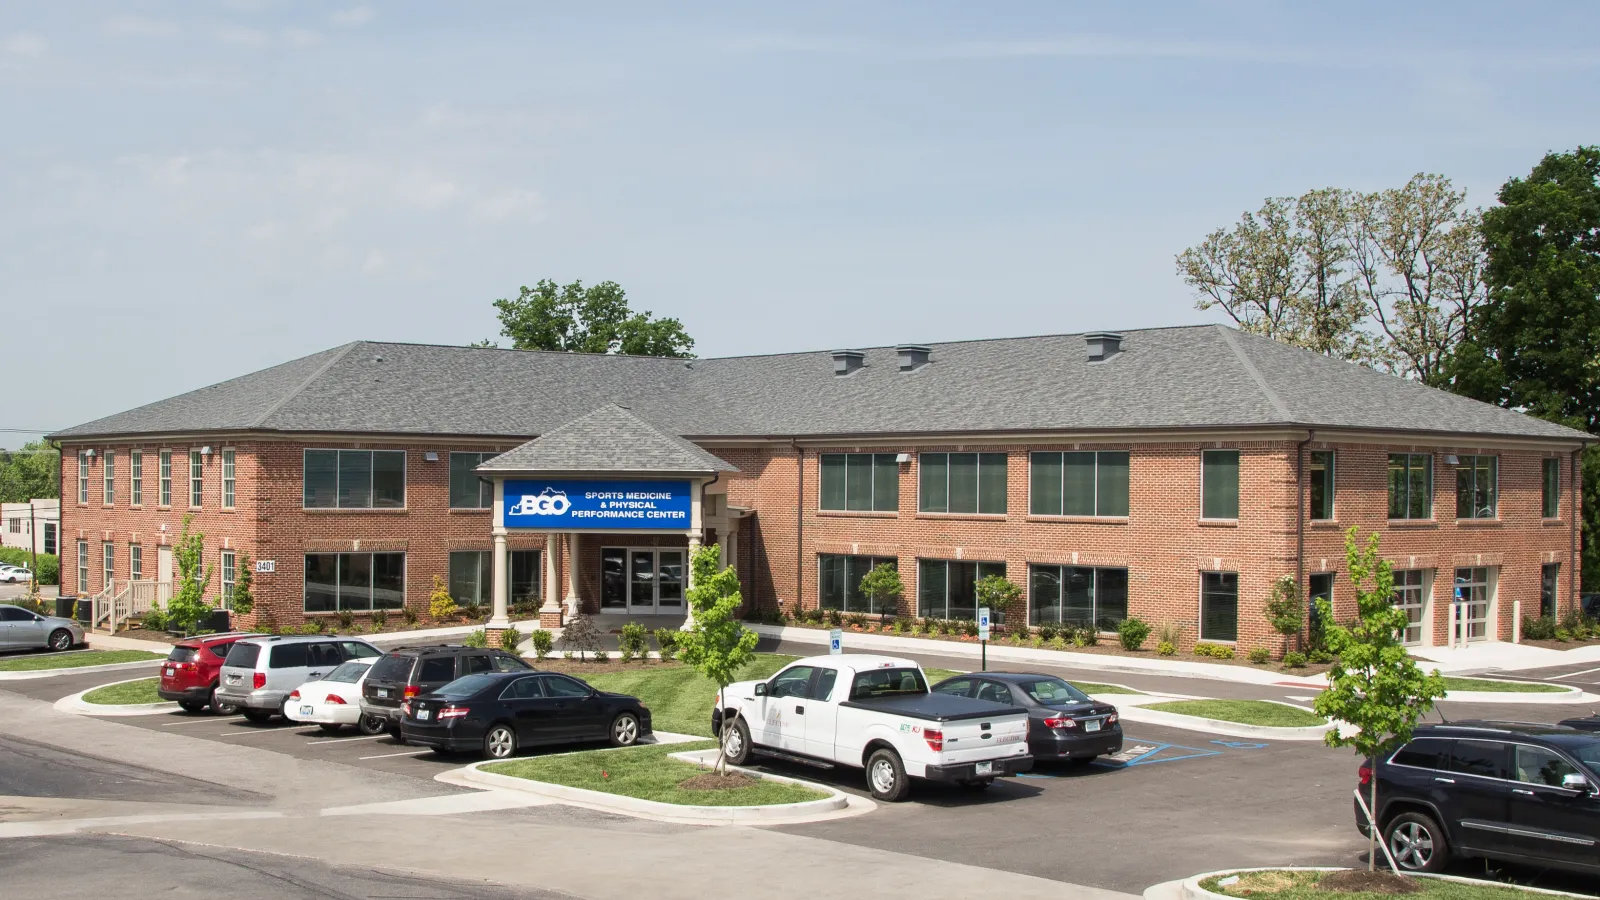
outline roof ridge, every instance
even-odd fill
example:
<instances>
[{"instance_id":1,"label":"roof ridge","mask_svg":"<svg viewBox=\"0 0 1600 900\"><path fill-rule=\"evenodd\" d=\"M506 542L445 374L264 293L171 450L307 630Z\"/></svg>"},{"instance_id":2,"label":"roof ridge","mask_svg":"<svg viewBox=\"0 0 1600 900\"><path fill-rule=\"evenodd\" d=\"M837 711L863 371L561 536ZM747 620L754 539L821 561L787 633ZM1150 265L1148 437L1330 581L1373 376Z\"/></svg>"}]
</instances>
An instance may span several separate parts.
<instances>
[{"instance_id":1,"label":"roof ridge","mask_svg":"<svg viewBox=\"0 0 1600 900\"><path fill-rule=\"evenodd\" d=\"M298 385L269 407L255 420L251 423L251 427L261 428L269 418L302 392L348 354L354 346L367 342L358 340L348 343L337 350L332 357L308 376Z\"/></svg>"},{"instance_id":2,"label":"roof ridge","mask_svg":"<svg viewBox=\"0 0 1600 900\"><path fill-rule=\"evenodd\" d=\"M1238 360L1278 414L1283 422L1293 421L1292 415L1281 399L1246 354L1235 339L1232 329L1220 324L1215 324L1214 327L1221 335Z\"/></svg>"}]
</instances>

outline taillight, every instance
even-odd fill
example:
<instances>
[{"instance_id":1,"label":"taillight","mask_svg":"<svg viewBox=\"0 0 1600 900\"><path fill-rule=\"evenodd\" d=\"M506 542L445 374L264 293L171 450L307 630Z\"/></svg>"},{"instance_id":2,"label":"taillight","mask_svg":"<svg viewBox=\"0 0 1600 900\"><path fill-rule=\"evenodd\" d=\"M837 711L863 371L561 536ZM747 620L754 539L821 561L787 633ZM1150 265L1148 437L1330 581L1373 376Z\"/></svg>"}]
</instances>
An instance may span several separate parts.
<instances>
[{"instance_id":1,"label":"taillight","mask_svg":"<svg viewBox=\"0 0 1600 900\"><path fill-rule=\"evenodd\" d=\"M338 695L332 694L326 696L324 703L338 705L346 705L346 701Z\"/></svg>"},{"instance_id":2,"label":"taillight","mask_svg":"<svg viewBox=\"0 0 1600 900\"><path fill-rule=\"evenodd\" d=\"M401 703L400 708L403 714L408 715L411 713L411 705L409 701Z\"/></svg>"},{"instance_id":3,"label":"taillight","mask_svg":"<svg viewBox=\"0 0 1600 900\"><path fill-rule=\"evenodd\" d=\"M1076 727L1077 723L1071 718L1058 716L1046 718L1043 723L1047 727L1053 729L1071 729Z\"/></svg>"},{"instance_id":4,"label":"taillight","mask_svg":"<svg viewBox=\"0 0 1600 900\"><path fill-rule=\"evenodd\" d=\"M942 730L930 729L924 729L924 737L930 749L937 752L942 750L944 740Z\"/></svg>"},{"instance_id":5,"label":"taillight","mask_svg":"<svg viewBox=\"0 0 1600 900\"><path fill-rule=\"evenodd\" d=\"M1118 714L1113 713L1108 715L1106 719L1107 724L1113 724L1118 722L1119 718Z\"/></svg>"},{"instance_id":6,"label":"taillight","mask_svg":"<svg viewBox=\"0 0 1600 900\"><path fill-rule=\"evenodd\" d=\"M287 699L292 700L297 700L301 699L301 695L297 688L290 693Z\"/></svg>"},{"instance_id":7,"label":"taillight","mask_svg":"<svg viewBox=\"0 0 1600 900\"><path fill-rule=\"evenodd\" d=\"M1363 764L1358 769L1358 783L1362 786L1368 786L1372 783L1373 771L1370 765Z\"/></svg>"},{"instance_id":8,"label":"taillight","mask_svg":"<svg viewBox=\"0 0 1600 900\"><path fill-rule=\"evenodd\" d=\"M253 689L263 689L266 685L267 678L264 672L255 672L253 675Z\"/></svg>"},{"instance_id":9,"label":"taillight","mask_svg":"<svg viewBox=\"0 0 1600 900\"><path fill-rule=\"evenodd\" d=\"M469 707L451 706L445 706L439 711L438 718L443 719L462 717L467 715L469 711Z\"/></svg>"},{"instance_id":10,"label":"taillight","mask_svg":"<svg viewBox=\"0 0 1600 900\"><path fill-rule=\"evenodd\" d=\"M408 685L404 688L403 695L403 699L410 699L416 697L419 693L419 687L414 685Z\"/></svg>"}]
</instances>

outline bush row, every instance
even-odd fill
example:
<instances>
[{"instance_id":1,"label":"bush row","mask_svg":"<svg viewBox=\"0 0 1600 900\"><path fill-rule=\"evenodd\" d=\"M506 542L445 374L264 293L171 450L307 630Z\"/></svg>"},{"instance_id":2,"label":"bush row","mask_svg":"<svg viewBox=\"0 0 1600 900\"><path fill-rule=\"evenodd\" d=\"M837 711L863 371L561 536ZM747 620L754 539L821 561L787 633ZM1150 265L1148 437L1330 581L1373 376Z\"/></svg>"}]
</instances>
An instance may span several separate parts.
<instances>
[{"instance_id":1,"label":"bush row","mask_svg":"<svg viewBox=\"0 0 1600 900\"><path fill-rule=\"evenodd\" d=\"M0 547L0 563L33 569L38 585L59 585L59 556L52 554L37 554L37 567L35 568L34 556L28 549L13 547Z\"/></svg>"}]
</instances>

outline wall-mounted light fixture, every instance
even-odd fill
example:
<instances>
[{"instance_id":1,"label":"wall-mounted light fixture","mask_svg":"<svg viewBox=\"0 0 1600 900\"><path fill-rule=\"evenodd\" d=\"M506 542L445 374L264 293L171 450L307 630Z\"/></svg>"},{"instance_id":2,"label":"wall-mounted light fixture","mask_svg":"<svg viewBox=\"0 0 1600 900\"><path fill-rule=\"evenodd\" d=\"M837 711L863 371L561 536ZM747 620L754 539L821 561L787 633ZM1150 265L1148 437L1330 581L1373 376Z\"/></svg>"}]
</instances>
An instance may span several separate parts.
<instances>
[{"instance_id":1,"label":"wall-mounted light fixture","mask_svg":"<svg viewBox=\"0 0 1600 900\"><path fill-rule=\"evenodd\" d=\"M897 463L903 464L911 462L911 454L909 453L903 452L896 455L896 459Z\"/></svg>"},{"instance_id":2,"label":"wall-mounted light fixture","mask_svg":"<svg viewBox=\"0 0 1600 900\"><path fill-rule=\"evenodd\" d=\"M437 462L439 459L439 454L434 451L426 451L424 454L425 461L432 462Z\"/></svg>"},{"instance_id":3,"label":"wall-mounted light fixture","mask_svg":"<svg viewBox=\"0 0 1600 900\"><path fill-rule=\"evenodd\" d=\"M1454 454L1447 454L1444 461L1448 465L1459 465L1459 458Z\"/></svg>"},{"instance_id":4,"label":"wall-mounted light fixture","mask_svg":"<svg viewBox=\"0 0 1600 900\"><path fill-rule=\"evenodd\" d=\"M211 455L212 451L211 446L207 445L200 449L202 456L207 456Z\"/></svg>"}]
</instances>

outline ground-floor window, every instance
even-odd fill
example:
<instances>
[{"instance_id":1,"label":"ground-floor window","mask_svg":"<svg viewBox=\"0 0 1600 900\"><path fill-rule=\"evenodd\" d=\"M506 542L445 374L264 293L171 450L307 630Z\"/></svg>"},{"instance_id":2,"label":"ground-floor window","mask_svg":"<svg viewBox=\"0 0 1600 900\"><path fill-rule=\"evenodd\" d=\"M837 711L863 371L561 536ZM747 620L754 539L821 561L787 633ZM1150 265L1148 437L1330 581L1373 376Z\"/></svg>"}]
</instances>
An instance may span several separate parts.
<instances>
[{"instance_id":1,"label":"ground-floor window","mask_svg":"<svg viewBox=\"0 0 1600 900\"><path fill-rule=\"evenodd\" d=\"M236 552L231 550L225 550L220 552L220 577L222 604L225 609L232 609L232 602L237 576L237 561Z\"/></svg>"},{"instance_id":2,"label":"ground-floor window","mask_svg":"<svg viewBox=\"0 0 1600 900\"><path fill-rule=\"evenodd\" d=\"M1541 571L1540 606L1540 617L1555 617L1557 613L1558 588L1560 568L1559 563L1543 564Z\"/></svg>"},{"instance_id":3,"label":"ground-floor window","mask_svg":"<svg viewBox=\"0 0 1600 900\"><path fill-rule=\"evenodd\" d=\"M1488 567L1463 567L1455 569L1455 598L1462 608L1466 641L1481 641L1489 638L1489 609L1490 603Z\"/></svg>"},{"instance_id":4,"label":"ground-floor window","mask_svg":"<svg viewBox=\"0 0 1600 900\"><path fill-rule=\"evenodd\" d=\"M86 594L90 591L88 585L89 573L89 559L88 542L79 540L77 544L77 591L81 594Z\"/></svg>"},{"instance_id":5,"label":"ground-floor window","mask_svg":"<svg viewBox=\"0 0 1600 900\"><path fill-rule=\"evenodd\" d=\"M448 589L452 598L461 606L487 606L493 603L493 551L452 551L449 555ZM539 600L542 586L541 550L512 550L508 552L510 574L508 605L532 603Z\"/></svg>"},{"instance_id":6,"label":"ground-floor window","mask_svg":"<svg viewBox=\"0 0 1600 900\"><path fill-rule=\"evenodd\" d=\"M142 580L143 569L142 564L142 546L138 544L129 544L130 568L130 579L135 581Z\"/></svg>"},{"instance_id":7,"label":"ground-floor window","mask_svg":"<svg viewBox=\"0 0 1600 900\"><path fill-rule=\"evenodd\" d=\"M1333 592L1336 573L1330 572L1309 574L1308 579L1308 622L1313 645L1321 647L1327 623L1316 600L1327 600L1330 616L1333 608Z\"/></svg>"},{"instance_id":8,"label":"ground-floor window","mask_svg":"<svg viewBox=\"0 0 1600 900\"><path fill-rule=\"evenodd\" d=\"M992 575L1005 576L1006 568L1004 562L972 562L923 559L918 561L918 616L926 618L975 620L977 615L976 581Z\"/></svg>"},{"instance_id":9,"label":"ground-floor window","mask_svg":"<svg viewBox=\"0 0 1600 900\"><path fill-rule=\"evenodd\" d=\"M897 608L892 600L880 606L861 592L860 587L862 578L876 566L885 564L898 568L897 558L828 554L818 554L819 568L818 593L821 608L848 612L877 613L895 613Z\"/></svg>"},{"instance_id":10,"label":"ground-floor window","mask_svg":"<svg viewBox=\"0 0 1600 900\"><path fill-rule=\"evenodd\" d=\"M1081 626L1093 625L1097 630L1115 630L1127 616L1128 570L1124 568L1102 568L1071 566L1031 565L1030 569L1029 590L1030 624L1035 625L1060 623Z\"/></svg>"},{"instance_id":11,"label":"ground-floor window","mask_svg":"<svg viewBox=\"0 0 1600 900\"><path fill-rule=\"evenodd\" d=\"M1408 645L1420 645L1424 638L1424 572L1419 569L1397 570L1393 572L1393 604L1407 615L1407 623L1402 636L1403 642Z\"/></svg>"},{"instance_id":12,"label":"ground-floor window","mask_svg":"<svg viewBox=\"0 0 1600 900\"><path fill-rule=\"evenodd\" d=\"M659 612L672 614L683 611L686 585L686 551L681 549L631 548L606 547L601 550L601 609L646 614Z\"/></svg>"},{"instance_id":13,"label":"ground-floor window","mask_svg":"<svg viewBox=\"0 0 1600 900\"><path fill-rule=\"evenodd\" d=\"M1238 603L1238 574L1231 572L1201 572L1200 622L1199 635L1201 641L1237 641Z\"/></svg>"},{"instance_id":14,"label":"ground-floor window","mask_svg":"<svg viewBox=\"0 0 1600 900\"><path fill-rule=\"evenodd\" d=\"M103 543L103 586L108 586L112 584L114 579L115 547L114 543L108 541Z\"/></svg>"},{"instance_id":15,"label":"ground-floor window","mask_svg":"<svg viewBox=\"0 0 1600 900\"><path fill-rule=\"evenodd\" d=\"M405 604L405 553L320 553L305 555L304 594L304 608L305 612L362 611L376 609L399 609Z\"/></svg>"}]
</instances>

